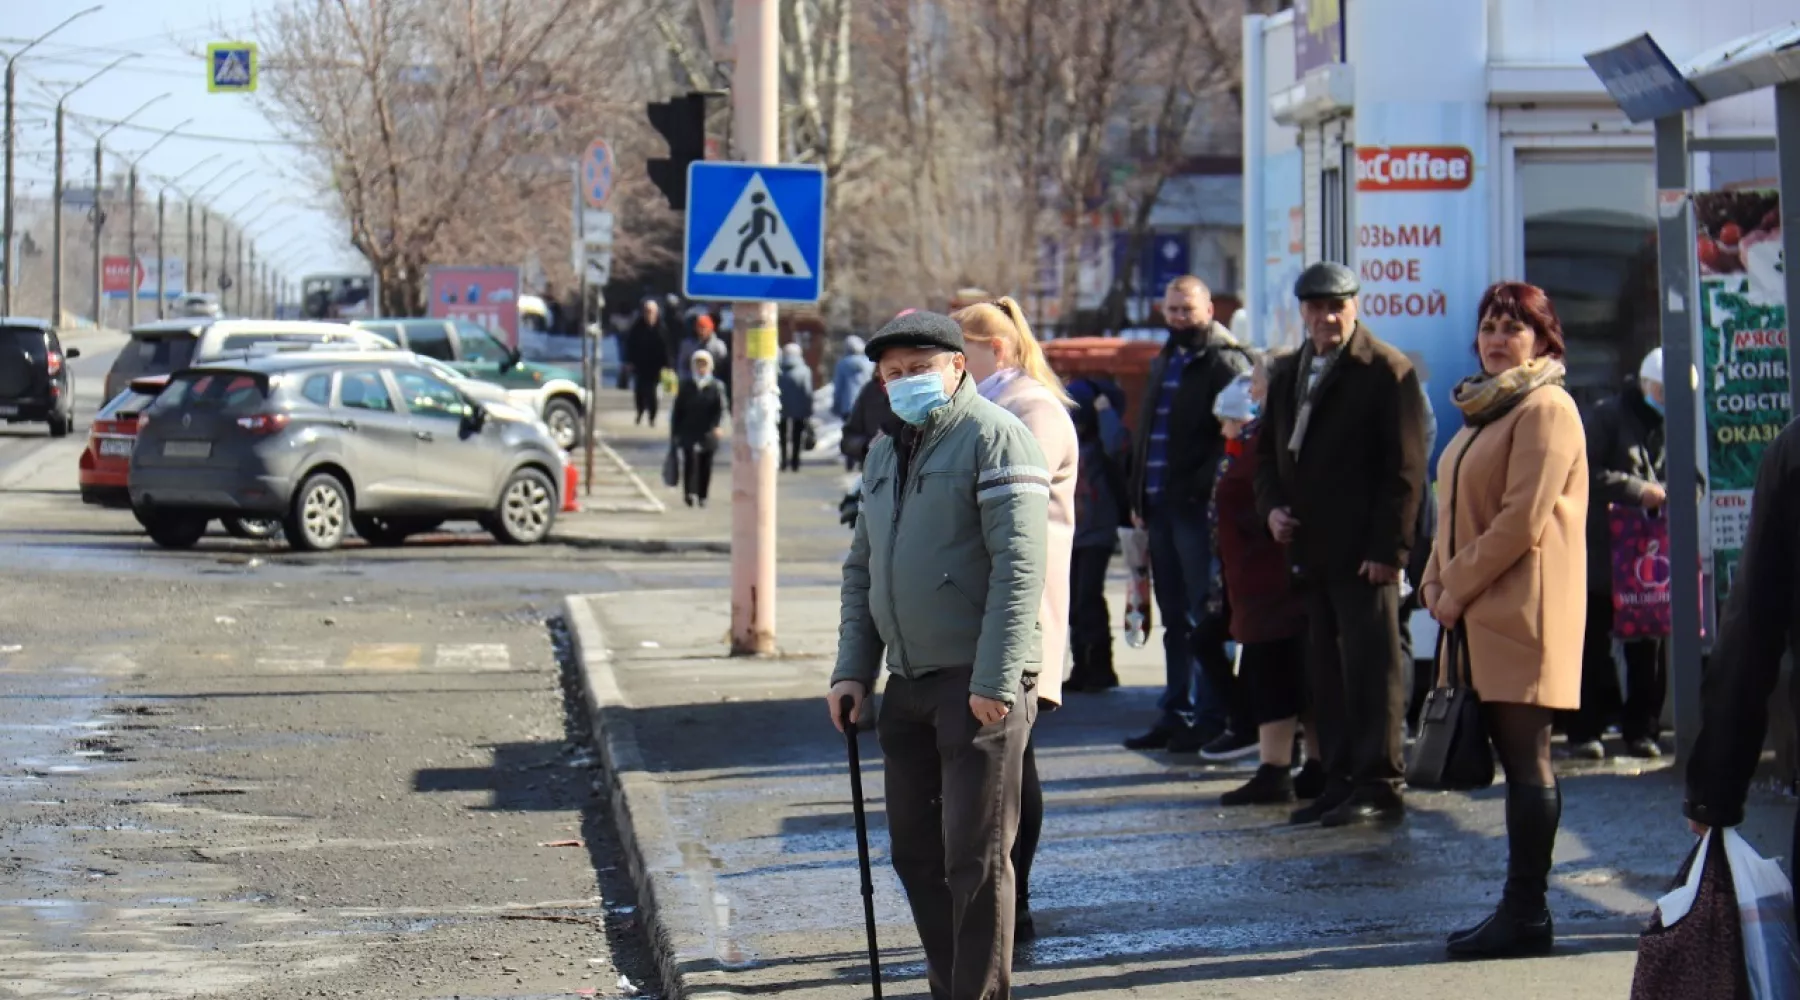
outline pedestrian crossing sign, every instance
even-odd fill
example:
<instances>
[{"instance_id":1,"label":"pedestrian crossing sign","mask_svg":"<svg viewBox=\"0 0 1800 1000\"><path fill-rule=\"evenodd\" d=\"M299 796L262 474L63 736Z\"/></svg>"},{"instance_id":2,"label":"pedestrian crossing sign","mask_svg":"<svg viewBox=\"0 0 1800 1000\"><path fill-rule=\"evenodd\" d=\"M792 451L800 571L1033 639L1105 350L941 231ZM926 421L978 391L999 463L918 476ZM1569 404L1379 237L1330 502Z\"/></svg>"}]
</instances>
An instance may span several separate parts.
<instances>
[{"instance_id":1,"label":"pedestrian crossing sign","mask_svg":"<svg viewBox=\"0 0 1800 1000\"><path fill-rule=\"evenodd\" d=\"M208 45L208 58L209 72L208 91L215 93L247 93L256 91L258 72L257 48L254 42L217 42Z\"/></svg>"},{"instance_id":2,"label":"pedestrian crossing sign","mask_svg":"<svg viewBox=\"0 0 1800 1000\"><path fill-rule=\"evenodd\" d=\"M825 176L821 168L798 165L768 165L696 161L690 165L684 245L684 296L697 300L816 303L821 296L825 223Z\"/></svg>"}]
</instances>

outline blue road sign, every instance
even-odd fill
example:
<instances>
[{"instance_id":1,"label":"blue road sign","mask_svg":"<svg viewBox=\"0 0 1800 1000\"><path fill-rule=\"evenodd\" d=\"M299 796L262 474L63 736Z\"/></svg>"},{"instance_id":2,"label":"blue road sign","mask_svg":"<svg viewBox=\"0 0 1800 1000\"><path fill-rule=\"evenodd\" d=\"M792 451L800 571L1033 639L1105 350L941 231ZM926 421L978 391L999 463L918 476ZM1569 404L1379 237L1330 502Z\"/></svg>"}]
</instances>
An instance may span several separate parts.
<instances>
[{"instance_id":1,"label":"blue road sign","mask_svg":"<svg viewBox=\"0 0 1800 1000\"><path fill-rule=\"evenodd\" d=\"M587 206L594 209L604 209L608 203L614 184L614 158L608 143L602 139L594 139L583 158L582 171L582 196Z\"/></svg>"},{"instance_id":2,"label":"blue road sign","mask_svg":"<svg viewBox=\"0 0 1800 1000\"><path fill-rule=\"evenodd\" d=\"M683 295L696 300L757 301L816 303L821 297L825 224L825 177L822 170L812 166L698 162L690 164L684 244Z\"/></svg>"}]
</instances>

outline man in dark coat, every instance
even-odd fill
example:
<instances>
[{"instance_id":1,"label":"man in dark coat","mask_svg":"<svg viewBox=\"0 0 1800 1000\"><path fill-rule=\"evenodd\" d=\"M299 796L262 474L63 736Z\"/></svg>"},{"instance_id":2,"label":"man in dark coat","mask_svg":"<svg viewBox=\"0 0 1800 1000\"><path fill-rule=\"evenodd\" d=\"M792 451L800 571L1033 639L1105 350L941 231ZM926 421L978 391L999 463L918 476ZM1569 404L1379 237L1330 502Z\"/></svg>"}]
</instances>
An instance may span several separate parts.
<instances>
[{"instance_id":1,"label":"man in dark coat","mask_svg":"<svg viewBox=\"0 0 1800 1000\"><path fill-rule=\"evenodd\" d=\"M1403 819L1401 726L1406 699L1398 626L1400 576L1410 557L1426 471L1420 385L1411 362L1357 320L1358 279L1350 269L1331 261L1307 267L1295 285L1308 335L1300 351L1274 364L1262 432L1258 437L1257 501L1275 539L1287 543L1307 597L1309 626L1308 670L1328 785L1322 796L1293 815L1293 822L1338 826Z\"/></svg>"},{"instance_id":2,"label":"man in dark coat","mask_svg":"<svg viewBox=\"0 0 1800 1000\"><path fill-rule=\"evenodd\" d=\"M1207 512L1222 450L1222 437L1212 406L1220 391L1252 367L1250 355L1215 318L1209 289L1199 278L1189 275L1170 283L1163 304L1169 339L1151 364L1137 425L1130 489L1135 520L1148 529L1154 594L1164 627L1165 688L1158 704L1161 716L1148 732L1124 741L1129 749L1165 749L1174 753L1225 749L1214 742L1254 745L1255 735L1228 731L1233 666L1223 647L1224 623L1208 612L1207 599L1214 558Z\"/></svg>"},{"instance_id":3,"label":"man in dark coat","mask_svg":"<svg viewBox=\"0 0 1800 1000\"><path fill-rule=\"evenodd\" d=\"M1626 689L1622 694L1612 652L1614 618L1609 507L1614 505L1651 511L1663 510L1666 502L1665 441L1661 348L1657 348L1645 359L1637 378L1627 379L1620 395L1596 406L1585 420L1588 462L1592 481L1586 534L1588 555L1588 601L1582 670L1581 708L1567 717L1565 729L1572 752L1579 757L1602 760L1606 753L1601 739L1608 724L1617 717L1629 756L1660 758L1660 720L1668 678L1666 642L1660 637L1630 639L1622 643L1627 672Z\"/></svg>"},{"instance_id":4,"label":"man in dark coat","mask_svg":"<svg viewBox=\"0 0 1800 1000\"><path fill-rule=\"evenodd\" d=\"M636 412L634 423L642 423L647 416L651 426L655 425L657 412L659 408L658 393L663 370L670 366L666 331L660 304L653 298L644 300L639 315L626 337L624 360L632 375Z\"/></svg>"},{"instance_id":5,"label":"man in dark coat","mask_svg":"<svg viewBox=\"0 0 1800 1000\"><path fill-rule=\"evenodd\" d=\"M1800 585L1800 423L1792 421L1764 451L1751 501L1751 519L1709 666L1702 677L1701 704L1702 727L1687 765L1685 813L1695 828L1736 826L1743 821L1745 800L1764 746L1771 697L1780 676L1782 655L1787 652L1800 661ZM1789 710L1800 715L1800 684L1791 685ZM1796 827L1789 858L1800 857L1800 826Z\"/></svg>"}]
</instances>

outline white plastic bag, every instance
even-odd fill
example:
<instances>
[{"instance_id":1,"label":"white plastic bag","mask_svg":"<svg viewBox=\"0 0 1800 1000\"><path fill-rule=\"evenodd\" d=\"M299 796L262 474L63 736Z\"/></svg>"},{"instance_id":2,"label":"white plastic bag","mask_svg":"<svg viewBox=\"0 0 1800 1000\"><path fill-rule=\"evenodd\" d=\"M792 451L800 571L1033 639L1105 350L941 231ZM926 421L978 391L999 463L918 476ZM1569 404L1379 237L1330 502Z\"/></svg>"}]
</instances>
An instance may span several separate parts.
<instances>
[{"instance_id":1,"label":"white plastic bag","mask_svg":"<svg viewBox=\"0 0 1800 1000\"><path fill-rule=\"evenodd\" d=\"M1735 830L1725 829L1723 834L1743 931L1746 964L1754 1000L1786 1000L1800 995L1800 943L1796 937L1792 886L1776 861L1762 858Z\"/></svg>"}]
</instances>

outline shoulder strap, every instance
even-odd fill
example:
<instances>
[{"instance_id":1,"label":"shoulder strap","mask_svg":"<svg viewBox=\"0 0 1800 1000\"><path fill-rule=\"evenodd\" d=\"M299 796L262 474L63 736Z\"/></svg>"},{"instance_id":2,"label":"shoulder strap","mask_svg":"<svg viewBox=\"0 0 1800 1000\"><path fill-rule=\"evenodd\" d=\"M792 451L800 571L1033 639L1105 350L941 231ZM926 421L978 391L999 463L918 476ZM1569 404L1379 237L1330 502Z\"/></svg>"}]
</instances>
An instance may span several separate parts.
<instances>
[{"instance_id":1,"label":"shoulder strap","mask_svg":"<svg viewBox=\"0 0 1800 1000\"><path fill-rule=\"evenodd\" d=\"M1460 619L1448 638L1449 678L1451 686L1473 687L1472 668L1464 623ZM1456 544L1457 509L1461 466L1476 439L1485 428L1484 424L1475 427L1464 447L1458 454L1453 467L1450 498L1449 551L1452 558L1455 554Z\"/></svg>"}]
</instances>

